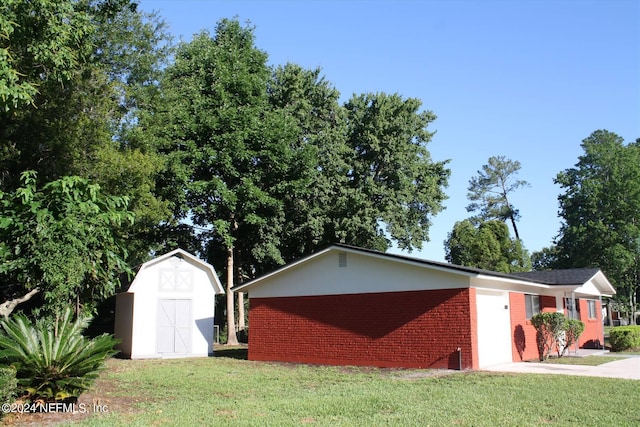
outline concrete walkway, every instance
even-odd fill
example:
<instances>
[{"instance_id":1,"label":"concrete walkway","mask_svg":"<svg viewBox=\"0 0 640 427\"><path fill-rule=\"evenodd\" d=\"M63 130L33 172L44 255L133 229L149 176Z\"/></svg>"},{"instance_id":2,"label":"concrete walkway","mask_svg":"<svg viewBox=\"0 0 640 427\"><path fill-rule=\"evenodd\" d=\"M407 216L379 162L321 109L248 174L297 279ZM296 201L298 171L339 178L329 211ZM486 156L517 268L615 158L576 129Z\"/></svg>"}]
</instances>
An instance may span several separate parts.
<instances>
[{"instance_id":1,"label":"concrete walkway","mask_svg":"<svg viewBox=\"0 0 640 427\"><path fill-rule=\"evenodd\" d=\"M603 377L640 380L640 356L629 356L622 360L617 360L597 366L571 365L526 362L508 363L496 365L484 368L487 371L502 372L525 373L548 374L575 375L580 376ZM601 351L585 352L577 355L581 357L591 354L601 354L606 353Z\"/></svg>"}]
</instances>

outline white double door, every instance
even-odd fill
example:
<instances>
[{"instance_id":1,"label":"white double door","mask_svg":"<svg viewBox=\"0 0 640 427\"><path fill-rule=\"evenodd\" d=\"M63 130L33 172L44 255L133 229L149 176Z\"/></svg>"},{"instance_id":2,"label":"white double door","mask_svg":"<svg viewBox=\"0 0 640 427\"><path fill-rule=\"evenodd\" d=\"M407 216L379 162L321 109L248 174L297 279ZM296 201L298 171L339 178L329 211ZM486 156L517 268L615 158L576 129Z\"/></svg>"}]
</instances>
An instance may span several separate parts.
<instances>
[{"instance_id":1,"label":"white double door","mask_svg":"<svg viewBox=\"0 0 640 427\"><path fill-rule=\"evenodd\" d=\"M157 352L163 354L169 355L174 354L187 354L191 353L191 329L193 321L192 318L192 301L185 299L162 299L158 301L157 320Z\"/></svg>"}]
</instances>

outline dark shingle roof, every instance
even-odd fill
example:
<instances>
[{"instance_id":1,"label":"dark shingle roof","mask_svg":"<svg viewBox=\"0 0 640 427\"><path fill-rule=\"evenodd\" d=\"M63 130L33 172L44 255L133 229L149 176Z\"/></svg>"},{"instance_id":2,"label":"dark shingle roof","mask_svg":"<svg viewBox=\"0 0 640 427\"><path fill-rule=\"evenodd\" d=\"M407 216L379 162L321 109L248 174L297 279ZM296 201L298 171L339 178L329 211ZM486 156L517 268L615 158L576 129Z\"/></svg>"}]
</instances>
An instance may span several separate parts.
<instances>
[{"instance_id":1,"label":"dark shingle roof","mask_svg":"<svg viewBox=\"0 0 640 427\"><path fill-rule=\"evenodd\" d=\"M528 280L532 280L545 283L551 285L582 285L600 271L598 268L577 268L575 269L549 270L547 271L534 271L518 273L511 273L511 275L520 277Z\"/></svg>"}]
</instances>

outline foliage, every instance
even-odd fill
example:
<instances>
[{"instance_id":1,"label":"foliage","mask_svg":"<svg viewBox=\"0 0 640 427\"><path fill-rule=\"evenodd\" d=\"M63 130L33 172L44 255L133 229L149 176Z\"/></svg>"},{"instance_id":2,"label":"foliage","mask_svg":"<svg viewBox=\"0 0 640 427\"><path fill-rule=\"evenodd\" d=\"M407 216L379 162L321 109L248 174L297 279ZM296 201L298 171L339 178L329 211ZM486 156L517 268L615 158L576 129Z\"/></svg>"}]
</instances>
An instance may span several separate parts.
<instances>
[{"instance_id":1,"label":"foliage","mask_svg":"<svg viewBox=\"0 0 640 427\"><path fill-rule=\"evenodd\" d=\"M109 360L100 380L106 390L114 390L110 397L109 412L74 422L84 426L172 425L179 419L181 425L211 425L212 411L193 411L193 401L207 408L214 407L215 424L294 426L309 424L321 426L412 426L428 424L436 426L536 426L542 423L561 426L636 426L640 409L640 399L626 399L622 405L619 396L637 396L638 381L617 379L559 375L503 374L492 372L461 372L457 371L388 369L260 363L227 357L158 360ZM197 384L215 384L215 392L208 388ZM123 405L116 407L117 399L123 399Z\"/></svg>"},{"instance_id":2,"label":"foliage","mask_svg":"<svg viewBox=\"0 0 640 427\"><path fill-rule=\"evenodd\" d=\"M565 335L564 339L565 341L563 346L562 353L563 354L574 344L578 342L580 335L584 332L585 326L583 322L577 319L567 319L565 330Z\"/></svg>"},{"instance_id":3,"label":"foliage","mask_svg":"<svg viewBox=\"0 0 640 427\"><path fill-rule=\"evenodd\" d=\"M55 312L69 305L92 304L113 294L119 282L119 274L130 270L124 260L126 256L119 231L124 223L133 221L133 214L128 211L126 198L103 195L98 186L78 177L65 177L37 189L35 172L25 172L22 176L23 186L10 193L0 193L0 270L5 296L10 299L36 289L41 292L47 305L46 311Z\"/></svg>"},{"instance_id":4,"label":"foliage","mask_svg":"<svg viewBox=\"0 0 640 427\"><path fill-rule=\"evenodd\" d=\"M285 204L285 220L280 249L283 259L289 261L311 253L317 248L337 241L350 241L345 235L343 218L349 191L349 160L354 156L346 144L346 128L345 109L338 103L340 94L321 74L321 69L307 70L295 64L289 63L273 70L268 86L269 102L272 108L283 111L287 116L295 147L309 158L305 161L300 161L300 180L281 198ZM265 271L261 266L256 266L258 274Z\"/></svg>"},{"instance_id":5,"label":"foliage","mask_svg":"<svg viewBox=\"0 0 640 427\"><path fill-rule=\"evenodd\" d=\"M267 54L255 47L253 28L241 26L236 20L221 20L214 35L204 32L177 47L175 63L167 69L161 84L164 102L153 105L148 113L142 115L142 125L152 130L169 167L162 179L173 183L175 206L182 206L176 217L191 220L205 244L207 259L227 261L220 268L227 268L227 284L237 283L333 242L340 242L383 250L391 246L386 233L404 249L419 248L427 238L431 215L439 212L449 171L440 163L431 161L426 146L432 135L425 128L436 117L430 112L419 112L420 102L395 95L377 94L354 96L343 108L338 105L338 92L319 75L319 70L308 71L291 64L271 70L266 64ZM230 317L234 311L230 305L226 311Z\"/></svg>"},{"instance_id":6,"label":"foliage","mask_svg":"<svg viewBox=\"0 0 640 427\"><path fill-rule=\"evenodd\" d=\"M469 219L456 223L445 242L445 257L447 261L455 264L478 268L505 273L529 271L531 266L528 254L521 241L510 238L508 227L504 222L497 220L481 221L476 225Z\"/></svg>"},{"instance_id":7,"label":"foliage","mask_svg":"<svg viewBox=\"0 0 640 427\"><path fill-rule=\"evenodd\" d=\"M178 46L175 63L167 69L162 85L165 102L150 118L161 121L163 125L156 128L164 142L162 147L174 168L174 181L181 183L183 217L189 215L194 224L204 229L202 238L207 239L208 251L218 251L226 261L227 281L229 343L235 343L234 307L232 289L235 277L244 278L243 267L258 263L282 264L283 260L278 249L285 219L283 199L297 179L298 172L305 169L304 154L294 146L285 114L271 109L267 101L267 87L270 71L266 64L267 55L254 46L253 28L241 26L236 20L222 20L217 26L214 38L205 32L196 35L191 42Z\"/></svg>"},{"instance_id":8,"label":"foliage","mask_svg":"<svg viewBox=\"0 0 640 427\"><path fill-rule=\"evenodd\" d=\"M19 1L11 0L0 5L0 23L6 16L12 27L0 41L6 40L11 58L10 67L22 76L16 84L32 85L34 89L27 102L12 103L8 109L0 108L0 190L13 191L20 186L19 175L26 170L36 170L39 185L72 175L82 177L100 185L104 194L129 196L131 210L136 213L138 220L131 228L127 246L133 263L145 261L151 248L156 248L163 235L154 229L160 224L171 223L171 204L155 185L156 177L166 166L156 151L153 140L143 137L136 123L140 107L156 99L159 75L170 54L170 46L164 23L154 15L139 13L133 0L55 0ZM3 67L0 59L0 74Z\"/></svg>"},{"instance_id":9,"label":"foliage","mask_svg":"<svg viewBox=\"0 0 640 427\"><path fill-rule=\"evenodd\" d=\"M16 368L16 375L19 387L30 399L59 400L75 398L88 389L96 378L106 359L115 354L114 345L116 341L110 336L105 334L90 340L82 336L82 332L88 324L89 318L81 316L75 321L72 320L72 309L67 309L56 324L56 330L47 323L42 321L31 323L24 315L18 314L0 321L1 332L0 337L0 363Z\"/></svg>"},{"instance_id":10,"label":"foliage","mask_svg":"<svg viewBox=\"0 0 640 427\"><path fill-rule=\"evenodd\" d=\"M597 130L582 142L583 153L575 166L558 174L554 181L561 186L563 193L559 195L560 212L563 222L556 240L557 260L554 264L554 268L589 267L600 267L617 290L616 300L626 301L630 313L634 313L640 279L640 187L640 140L626 145L621 137L605 130Z\"/></svg>"},{"instance_id":11,"label":"foliage","mask_svg":"<svg viewBox=\"0 0 640 427\"><path fill-rule=\"evenodd\" d=\"M555 347L558 357L561 357L566 347L568 347L567 335L570 335L570 339L578 340L579 335L578 331L582 332L585 324L579 325L583 322L576 321L569 324L568 320L562 313L556 312L544 312L534 315L531 319L531 323L535 328L537 332L536 338L540 359L542 361L547 360L551 352Z\"/></svg>"},{"instance_id":12,"label":"foliage","mask_svg":"<svg viewBox=\"0 0 640 427\"><path fill-rule=\"evenodd\" d=\"M0 405L9 404L13 402L17 394L17 386L16 371L12 367L8 367L0 366ZM6 416L6 411L0 411L0 418L1 420L5 414Z\"/></svg>"},{"instance_id":13,"label":"foliage","mask_svg":"<svg viewBox=\"0 0 640 427\"><path fill-rule=\"evenodd\" d=\"M8 111L26 105L33 104L35 96L39 93L43 81L51 80L59 84L67 80L87 52L83 46L93 29L89 23L89 18L86 13L80 10L79 2L71 1L43 0L30 1L16 0L4 0L0 5L0 110Z\"/></svg>"},{"instance_id":14,"label":"foliage","mask_svg":"<svg viewBox=\"0 0 640 427\"><path fill-rule=\"evenodd\" d=\"M513 228L516 240L520 239L516 223L520 216L518 210L509 202L508 195L518 188L529 186L527 181L513 179L521 167L520 162L507 159L503 156L493 156L488 159L488 164L484 165L478 172L478 176L471 179L469 183L467 197L472 203L467 206L467 212L480 211L476 219L484 221L496 219L503 221L510 220Z\"/></svg>"},{"instance_id":15,"label":"foliage","mask_svg":"<svg viewBox=\"0 0 640 427\"><path fill-rule=\"evenodd\" d=\"M347 185L349 189L341 215L343 237L339 242L386 251L391 244L384 235L388 234L400 248L410 251L415 248L420 249L423 242L429 240L428 231L431 224L430 217L442 211L442 203L446 198L443 189L447 184L450 171L445 168L446 162L433 162L426 147L433 134L427 130L427 126L436 119L435 114L429 111L420 111L421 101L414 98L403 99L399 94L370 94L355 95L345 104L347 125L347 146L352 151Z\"/></svg>"},{"instance_id":16,"label":"foliage","mask_svg":"<svg viewBox=\"0 0 640 427\"><path fill-rule=\"evenodd\" d=\"M633 325L629 326L621 326L612 328L609 333L609 340L612 351L622 351L636 349L640 349L640 326Z\"/></svg>"},{"instance_id":17,"label":"foliage","mask_svg":"<svg viewBox=\"0 0 640 427\"><path fill-rule=\"evenodd\" d=\"M558 251L557 246L553 245L549 247L543 247L540 251L536 251L532 253L531 258L532 265L532 269L538 271L549 270L553 269L556 264L557 266L558 255Z\"/></svg>"}]
</instances>

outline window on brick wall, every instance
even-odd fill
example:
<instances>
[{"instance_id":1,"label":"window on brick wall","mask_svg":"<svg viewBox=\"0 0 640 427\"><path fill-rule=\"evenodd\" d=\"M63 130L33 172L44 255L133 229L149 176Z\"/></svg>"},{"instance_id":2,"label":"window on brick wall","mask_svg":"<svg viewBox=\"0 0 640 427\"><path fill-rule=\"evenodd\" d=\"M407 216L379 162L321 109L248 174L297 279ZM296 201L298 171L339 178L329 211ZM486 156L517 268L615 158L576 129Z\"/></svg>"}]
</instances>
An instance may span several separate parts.
<instances>
[{"instance_id":1,"label":"window on brick wall","mask_svg":"<svg viewBox=\"0 0 640 427\"><path fill-rule=\"evenodd\" d=\"M525 294L526 319L530 319L536 314L540 313L540 296L536 295Z\"/></svg>"},{"instance_id":2,"label":"window on brick wall","mask_svg":"<svg viewBox=\"0 0 640 427\"><path fill-rule=\"evenodd\" d=\"M595 319L597 318L596 307L596 301L592 300L588 300L587 302L588 308L588 318L591 319Z\"/></svg>"}]
</instances>

